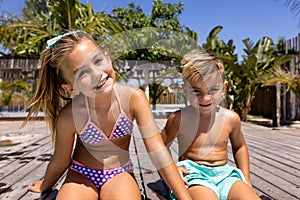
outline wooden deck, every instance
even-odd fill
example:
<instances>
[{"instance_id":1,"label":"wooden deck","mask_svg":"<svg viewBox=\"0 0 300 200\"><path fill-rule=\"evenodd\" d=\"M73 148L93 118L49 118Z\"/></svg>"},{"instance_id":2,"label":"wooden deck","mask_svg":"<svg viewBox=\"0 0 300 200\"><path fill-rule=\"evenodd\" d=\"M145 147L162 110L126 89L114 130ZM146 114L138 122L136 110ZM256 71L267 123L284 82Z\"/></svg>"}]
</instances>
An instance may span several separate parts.
<instances>
[{"instance_id":1,"label":"wooden deck","mask_svg":"<svg viewBox=\"0 0 300 200\"><path fill-rule=\"evenodd\" d=\"M247 141L250 153L251 169L251 177L255 191L260 195L278 200L293 200L300 199L300 129L283 127L275 129L247 123L243 123L242 128ZM55 199L56 190L49 194L45 194L41 195L27 191L27 187L33 183L36 179L42 179L48 162L51 156L52 150L50 138L46 129L41 125L31 130L37 134L27 139L27 141L11 147L0 148L0 200L6 199L13 200ZM130 151L135 167L135 175L141 190L142 196L149 200L164 199L166 193L165 188L158 174L149 159L142 142L137 129L135 127ZM14 131L19 124L9 126L0 120L0 131ZM176 142L171 146L172 154L175 160L177 151ZM158 127L163 127L166 119L157 119ZM233 157L229 146L229 164L233 165ZM55 189L59 189L61 180Z\"/></svg>"}]
</instances>

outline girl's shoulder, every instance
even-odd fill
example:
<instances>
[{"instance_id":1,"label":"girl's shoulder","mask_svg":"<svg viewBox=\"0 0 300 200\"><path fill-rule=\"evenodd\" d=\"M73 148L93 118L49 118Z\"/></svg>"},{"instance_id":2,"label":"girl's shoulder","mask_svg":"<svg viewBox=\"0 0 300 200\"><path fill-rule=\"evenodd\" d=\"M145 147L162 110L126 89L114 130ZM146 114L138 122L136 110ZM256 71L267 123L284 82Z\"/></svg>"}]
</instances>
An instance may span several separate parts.
<instances>
[{"instance_id":1,"label":"girl's shoulder","mask_svg":"<svg viewBox=\"0 0 300 200\"><path fill-rule=\"evenodd\" d=\"M79 96L74 97L71 101L67 102L60 111L58 116L58 120L71 121L73 121L74 117L74 112L78 109L79 109L85 105L84 102L85 102L83 96L81 95L77 95Z\"/></svg>"},{"instance_id":2,"label":"girl's shoulder","mask_svg":"<svg viewBox=\"0 0 300 200\"><path fill-rule=\"evenodd\" d=\"M64 105L64 106L60 111L57 118L56 122L56 126L57 134L63 132L64 132L65 135L66 129L65 131L64 127L68 127L69 129L67 130L73 130L74 124L72 108L72 103L71 101Z\"/></svg>"},{"instance_id":3,"label":"girl's shoulder","mask_svg":"<svg viewBox=\"0 0 300 200\"><path fill-rule=\"evenodd\" d=\"M115 88L116 88L118 92L126 91L127 92L133 92L137 90L138 90L140 89L134 86L127 85L116 83L115 84Z\"/></svg>"},{"instance_id":4,"label":"girl's shoulder","mask_svg":"<svg viewBox=\"0 0 300 200\"><path fill-rule=\"evenodd\" d=\"M138 95L139 93L143 93L143 91L141 89L134 86L125 85L121 84L115 84L115 88L120 98L124 98L129 100L130 99L135 95Z\"/></svg>"}]
</instances>

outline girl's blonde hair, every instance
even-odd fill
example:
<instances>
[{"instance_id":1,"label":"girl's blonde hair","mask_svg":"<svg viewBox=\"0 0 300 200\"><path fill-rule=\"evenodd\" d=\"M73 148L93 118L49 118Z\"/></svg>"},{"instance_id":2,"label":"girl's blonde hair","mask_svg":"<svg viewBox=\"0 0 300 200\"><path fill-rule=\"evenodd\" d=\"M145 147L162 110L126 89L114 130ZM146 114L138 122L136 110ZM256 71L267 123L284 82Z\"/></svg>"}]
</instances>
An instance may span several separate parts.
<instances>
[{"instance_id":1,"label":"girl's blonde hair","mask_svg":"<svg viewBox=\"0 0 300 200\"><path fill-rule=\"evenodd\" d=\"M194 50L184 55L181 61L182 72L183 76L184 79L190 81L201 80L205 80L206 78L210 78L210 76L216 72L218 72L221 76L222 80L225 81L225 75L224 66L222 60L212 53L201 50Z\"/></svg>"},{"instance_id":2,"label":"girl's blonde hair","mask_svg":"<svg viewBox=\"0 0 300 200\"><path fill-rule=\"evenodd\" d=\"M65 100L71 100L67 97L67 93L61 86L62 84L66 84L67 82L61 69L62 68L61 63L63 58L78 44L83 40L86 39L94 41L92 38L83 32L79 31L74 31L69 33L62 35L63 37L58 36L58 39L44 50L41 55L41 68L39 78L37 83L35 92L31 101L28 108L28 114L24 121L23 126L30 120L32 116L36 117L41 109L43 110L47 124L50 128L52 141L54 144L55 134L55 126L59 111L63 107L66 102Z\"/></svg>"}]
</instances>

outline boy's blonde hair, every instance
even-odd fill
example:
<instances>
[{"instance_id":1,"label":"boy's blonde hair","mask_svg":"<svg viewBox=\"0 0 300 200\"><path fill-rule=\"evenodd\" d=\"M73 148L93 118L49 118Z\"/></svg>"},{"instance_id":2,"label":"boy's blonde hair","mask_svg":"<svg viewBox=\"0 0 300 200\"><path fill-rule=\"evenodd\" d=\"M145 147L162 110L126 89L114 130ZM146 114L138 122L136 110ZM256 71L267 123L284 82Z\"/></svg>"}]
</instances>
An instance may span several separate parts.
<instances>
[{"instance_id":1,"label":"boy's blonde hair","mask_svg":"<svg viewBox=\"0 0 300 200\"><path fill-rule=\"evenodd\" d=\"M184 80L190 81L201 80L206 80L210 78L214 78L211 76L216 75L216 72L220 75L224 83L225 79L225 73L224 66L222 60L212 53L207 52L202 50L194 50L184 55L181 61L182 73Z\"/></svg>"}]
</instances>

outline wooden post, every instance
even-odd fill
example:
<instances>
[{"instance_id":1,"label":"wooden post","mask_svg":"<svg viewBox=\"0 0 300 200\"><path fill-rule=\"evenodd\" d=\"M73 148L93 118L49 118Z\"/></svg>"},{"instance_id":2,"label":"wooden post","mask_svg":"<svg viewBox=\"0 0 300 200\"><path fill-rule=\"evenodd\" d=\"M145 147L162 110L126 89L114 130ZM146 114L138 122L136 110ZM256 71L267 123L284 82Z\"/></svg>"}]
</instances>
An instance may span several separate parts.
<instances>
[{"instance_id":1,"label":"wooden post","mask_svg":"<svg viewBox=\"0 0 300 200\"><path fill-rule=\"evenodd\" d=\"M274 127L276 127L280 126L281 110L281 98L280 100L281 92L281 85L279 84L277 85L276 86L276 93L275 91L276 99L275 97L276 101L276 107L275 114L273 116L273 120L272 122Z\"/></svg>"}]
</instances>

